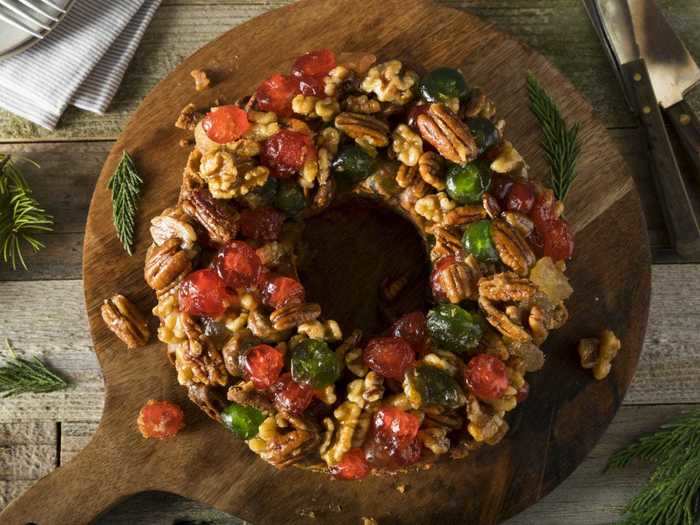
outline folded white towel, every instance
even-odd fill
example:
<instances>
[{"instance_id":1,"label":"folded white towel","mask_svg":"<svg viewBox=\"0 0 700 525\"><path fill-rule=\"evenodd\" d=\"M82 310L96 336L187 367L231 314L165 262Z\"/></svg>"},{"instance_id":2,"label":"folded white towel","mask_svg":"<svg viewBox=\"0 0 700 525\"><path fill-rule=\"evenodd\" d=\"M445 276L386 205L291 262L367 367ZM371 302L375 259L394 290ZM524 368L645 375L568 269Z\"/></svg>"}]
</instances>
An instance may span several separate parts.
<instances>
[{"instance_id":1,"label":"folded white towel","mask_svg":"<svg viewBox=\"0 0 700 525\"><path fill-rule=\"evenodd\" d=\"M72 8L57 28L42 41L18 55L0 61L0 107L53 131L69 103L81 109L101 114L106 111L141 40L161 0L76 0Z\"/></svg>"}]
</instances>

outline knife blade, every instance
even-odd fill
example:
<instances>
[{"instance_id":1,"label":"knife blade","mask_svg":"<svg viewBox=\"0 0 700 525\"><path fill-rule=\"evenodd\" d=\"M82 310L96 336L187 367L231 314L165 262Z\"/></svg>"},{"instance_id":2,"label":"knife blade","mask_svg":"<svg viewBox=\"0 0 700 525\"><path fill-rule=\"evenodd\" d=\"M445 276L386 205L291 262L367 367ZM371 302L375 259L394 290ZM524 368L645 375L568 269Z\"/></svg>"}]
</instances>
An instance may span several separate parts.
<instances>
[{"instance_id":1,"label":"knife blade","mask_svg":"<svg viewBox=\"0 0 700 525\"><path fill-rule=\"evenodd\" d=\"M640 50L640 56L644 58L647 66L656 97L678 133L684 148L696 166L696 176L700 177L700 122L692 109L684 99L684 94L700 82L700 69L682 41L677 36L653 0L630 0L629 4L634 34Z\"/></svg>"},{"instance_id":2,"label":"knife blade","mask_svg":"<svg viewBox=\"0 0 700 525\"><path fill-rule=\"evenodd\" d=\"M650 155L653 162L651 171L669 234L675 249L681 256L692 258L700 257L700 226L681 173L671 144L658 101L655 96L652 82L633 29L632 16L627 0L585 0L590 4L589 9L596 11L602 25L601 32L604 37L604 46L611 48L615 68L619 71L627 100L631 101L646 131Z\"/></svg>"}]
</instances>

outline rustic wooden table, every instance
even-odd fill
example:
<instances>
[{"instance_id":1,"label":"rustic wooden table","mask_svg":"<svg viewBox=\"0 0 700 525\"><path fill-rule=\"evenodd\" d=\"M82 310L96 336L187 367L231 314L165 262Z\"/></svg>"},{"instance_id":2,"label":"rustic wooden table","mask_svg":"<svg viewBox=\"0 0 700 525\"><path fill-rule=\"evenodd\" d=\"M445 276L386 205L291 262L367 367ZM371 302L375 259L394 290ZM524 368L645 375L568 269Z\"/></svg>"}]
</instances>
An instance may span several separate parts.
<instances>
[{"instance_id":1,"label":"rustic wooden table","mask_svg":"<svg viewBox=\"0 0 700 525\"><path fill-rule=\"evenodd\" d=\"M28 175L38 198L56 218L55 232L45 237L46 250L27 259L32 270L12 272L0 267L0 338L8 337L22 354L38 354L71 379L74 387L61 393L36 396L27 395L0 401L0 509L40 477L69 460L88 441L99 420L103 403L101 374L92 350L84 311L81 272L82 240L89 200L101 166L114 139L148 90L187 55L225 30L287 1L225 0L164 0L140 47L109 113L102 117L69 109L57 131L50 133L9 114L0 112L0 151L26 156L40 163L41 169L30 169ZM681 263L670 250L649 177L642 135L634 118L628 113L619 88L579 0L442 0L446 4L475 13L534 47L554 62L590 100L633 170L644 202L654 258L652 304L645 346L635 379L621 409L601 442L568 480L540 502L507 523L512 524L601 524L615 521L626 501L639 489L649 471L640 465L620 472L602 474L603 464L614 449L700 402L700 264ZM101 519L100 524L242 523L235 518L172 495L147 492L125 501ZM700 57L700 4L695 0L659 0L671 22L695 56ZM700 88L690 102L700 110ZM693 191L700 196L697 177Z\"/></svg>"}]
</instances>

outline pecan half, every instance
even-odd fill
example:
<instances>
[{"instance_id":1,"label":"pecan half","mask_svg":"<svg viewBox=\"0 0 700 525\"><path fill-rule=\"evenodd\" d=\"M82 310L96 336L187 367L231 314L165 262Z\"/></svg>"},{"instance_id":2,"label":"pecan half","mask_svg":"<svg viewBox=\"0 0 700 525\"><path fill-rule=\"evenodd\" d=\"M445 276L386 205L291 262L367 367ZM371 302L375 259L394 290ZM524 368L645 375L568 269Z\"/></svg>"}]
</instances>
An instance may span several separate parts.
<instances>
[{"instance_id":1,"label":"pecan half","mask_svg":"<svg viewBox=\"0 0 700 525\"><path fill-rule=\"evenodd\" d=\"M487 212L482 206L476 205L464 205L455 208L447 213L445 216L445 224L450 225L461 225L483 219L487 217Z\"/></svg>"},{"instance_id":2,"label":"pecan half","mask_svg":"<svg viewBox=\"0 0 700 525\"><path fill-rule=\"evenodd\" d=\"M360 145L367 145L377 147L384 147L388 145L389 141L389 127L386 123L379 119L369 115L358 113L343 112L336 116L335 121L335 127L353 139Z\"/></svg>"},{"instance_id":3,"label":"pecan half","mask_svg":"<svg viewBox=\"0 0 700 525\"><path fill-rule=\"evenodd\" d=\"M251 381L239 383L229 388L227 394L227 399L234 402L245 406L249 406L257 409L265 413L274 412L273 404L266 392L255 389Z\"/></svg>"},{"instance_id":4,"label":"pecan half","mask_svg":"<svg viewBox=\"0 0 700 525\"><path fill-rule=\"evenodd\" d=\"M151 221L150 233L156 245L160 246L169 239L180 239L182 249L191 249L196 241L197 237L195 232L191 225L177 217L164 214L154 217Z\"/></svg>"},{"instance_id":5,"label":"pecan half","mask_svg":"<svg viewBox=\"0 0 700 525\"><path fill-rule=\"evenodd\" d=\"M220 390L208 385L198 384L193 384L188 386L188 398L194 403L212 419L216 421L220 420L220 413L227 406L226 397Z\"/></svg>"},{"instance_id":6,"label":"pecan half","mask_svg":"<svg viewBox=\"0 0 700 525\"><path fill-rule=\"evenodd\" d=\"M482 199L482 205L486 212L488 216L492 219L497 218L501 213L501 208L496 198L487 192L483 194Z\"/></svg>"},{"instance_id":7,"label":"pecan half","mask_svg":"<svg viewBox=\"0 0 700 525\"><path fill-rule=\"evenodd\" d=\"M187 339L186 348L183 354L183 359L186 365L191 367L193 381L199 383L225 386L228 380L228 374L221 354L214 343L203 333L201 328L197 322L189 316L184 316L184 329Z\"/></svg>"},{"instance_id":8,"label":"pecan half","mask_svg":"<svg viewBox=\"0 0 700 525\"><path fill-rule=\"evenodd\" d=\"M238 214L234 209L214 199L210 192L205 189L200 189L190 192L188 197L182 204L184 211L199 222L207 231L212 241L218 243L224 244L235 238L238 227Z\"/></svg>"},{"instance_id":9,"label":"pecan half","mask_svg":"<svg viewBox=\"0 0 700 525\"><path fill-rule=\"evenodd\" d=\"M122 341L131 349L143 346L147 343L150 335L146 320L136 307L123 295L118 294L109 299L105 300L101 308L101 315L108 328Z\"/></svg>"},{"instance_id":10,"label":"pecan half","mask_svg":"<svg viewBox=\"0 0 700 525\"><path fill-rule=\"evenodd\" d=\"M478 285L480 295L492 301L507 302L521 302L531 300L537 292L537 288L531 281L526 278L520 277L512 272L505 272L480 279Z\"/></svg>"},{"instance_id":11,"label":"pecan half","mask_svg":"<svg viewBox=\"0 0 700 525\"><path fill-rule=\"evenodd\" d=\"M504 220L524 237L528 237L534 230L534 224L531 219L522 213L512 211L508 211L503 214Z\"/></svg>"},{"instance_id":12,"label":"pecan half","mask_svg":"<svg viewBox=\"0 0 700 525\"><path fill-rule=\"evenodd\" d=\"M462 242L458 234L451 229L439 226L432 228L431 232L435 238L435 245L431 251L431 260L434 262L440 258L446 256L454 256L459 260L463 259L464 255Z\"/></svg>"},{"instance_id":13,"label":"pecan half","mask_svg":"<svg viewBox=\"0 0 700 525\"><path fill-rule=\"evenodd\" d=\"M530 269L535 264L535 256L527 242L520 233L503 220L498 219L492 222L491 231L492 239L496 249L502 262L517 273L521 275L527 275Z\"/></svg>"},{"instance_id":14,"label":"pecan half","mask_svg":"<svg viewBox=\"0 0 700 525\"><path fill-rule=\"evenodd\" d=\"M433 278L437 280L441 289L450 303L457 304L467 299L472 300L477 299L477 282L479 281L480 273L478 266L470 266L462 262L457 261L436 274Z\"/></svg>"},{"instance_id":15,"label":"pecan half","mask_svg":"<svg viewBox=\"0 0 700 525\"><path fill-rule=\"evenodd\" d=\"M477 303L486 315L487 321L499 331L503 335L515 341L521 342L530 341L530 336L523 326L512 319L505 313L499 310L490 300L483 296L480 296Z\"/></svg>"},{"instance_id":16,"label":"pecan half","mask_svg":"<svg viewBox=\"0 0 700 525\"><path fill-rule=\"evenodd\" d=\"M147 284L153 289L157 291L164 290L190 271L192 263L186 252L180 248L180 240L176 238L170 238L160 245L152 244L147 251L144 269L144 277Z\"/></svg>"},{"instance_id":17,"label":"pecan half","mask_svg":"<svg viewBox=\"0 0 700 525\"><path fill-rule=\"evenodd\" d=\"M317 319L321 313L321 309L320 305L312 303L306 303L304 304L294 304L282 307L274 311L270 316L270 320L275 330L281 331L295 327L307 322Z\"/></svg>"},{"instance_id":18,"label":"pecan half","mask_svg":"<svg viewBox=\"0 0 700 525\"><path fill-rule=\"evenodd\" d=\"M443 105L434 103L430 105L428 111L419 115L417 119L417 124L422 138L434 146L441 155L446 159L457 164L465 164L475 159L478 154L478 148L470 130L463 122Z\"/></svg>"}]
</instances>

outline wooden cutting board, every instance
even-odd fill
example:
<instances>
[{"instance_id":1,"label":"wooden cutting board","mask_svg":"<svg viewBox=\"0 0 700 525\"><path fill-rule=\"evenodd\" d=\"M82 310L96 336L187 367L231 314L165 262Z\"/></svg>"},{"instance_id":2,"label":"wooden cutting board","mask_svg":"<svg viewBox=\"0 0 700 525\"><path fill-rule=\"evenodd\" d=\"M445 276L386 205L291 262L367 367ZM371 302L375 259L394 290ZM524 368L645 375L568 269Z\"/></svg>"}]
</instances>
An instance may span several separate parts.
<instances>
[{"instance_id":1,"label":"wooden cutting board","mask_svg":"<svg viewBox=\"0 0 700 525\"><path fill-rule=\"evenodd\" d=\"M318 522L358 524L361 516L375 517L382 523L497 523L538 501L573 471L599 439L618 408L634 373L647 321L650 287L650 261L645 224L634 184L612 140L582 96L552 65L532 50L467 13L418 1L396 0L331 1L306 0L259 17L232 30L191 56L146 97L107 159L92 200L84 243L84 283L91 333L104 374L106 398L102 421L91 443L74 460L42 479L0 515L2 524L85 524L121 499L144 490L165 490L207 503L257 524L308 522L311 511ZM510 415L511 431L498 447L486 447L464 461L436 464L432 469L388 479L374 478L355 483L329 481L326 477L292 468L278 472L248 451L245 445L203 415L187 399L159 343L131 353L109 333L99 317L101 301L120 290L146 309L153 305L153 295L143 282L143 258L149 242L148 220L175 201L187 152L177 144L184 134L172 125L187 101L205 107L220 95L230 101L253 90L255 85L275 71L286 71L295 56L320 46L342 51L365 51L429 68L443 64L461 68L470 84L481 86L496 102L500 115L507 120L507 136L527 159L534 173L546 173L538 126L528 110L525 82L527 70L532 71L559 103L568 119L582 123L583 154L579 162L579 176L567 202L566 215L576 228L577 251L569 273L576 291L570 302L571 321L546 342L547 365L532 377L530 399ZM139 212L137 254L127 258L113 234L107 181L125 148L132 153L146 182ZM175 400L185 407L188 426L176 439L160 442L141 439L134 424L139 410L148 398ZM576 343L580 337L592 336L605 326L615 330L624 344L608 379L598 382L578 366ZM213 71L214 88L196 95L189 72L196 67ZM405 495L393 488L398 480L408 486Z\"/></svg>"}]
</instances>

